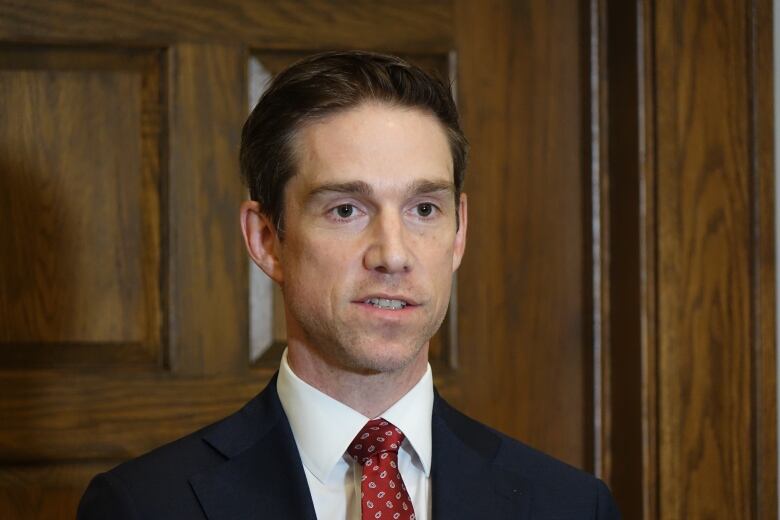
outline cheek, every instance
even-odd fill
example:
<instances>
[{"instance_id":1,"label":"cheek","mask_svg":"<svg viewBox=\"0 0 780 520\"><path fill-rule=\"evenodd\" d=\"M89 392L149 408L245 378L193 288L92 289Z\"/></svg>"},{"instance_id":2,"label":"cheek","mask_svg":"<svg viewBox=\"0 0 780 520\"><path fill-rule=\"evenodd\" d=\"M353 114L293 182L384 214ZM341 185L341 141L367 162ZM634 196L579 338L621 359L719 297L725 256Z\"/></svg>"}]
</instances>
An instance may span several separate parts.
<instances>
[{"instance_id":1,"label":"cheek","mask_svg":"<svg viewBox=\"0 0 780 520\"><path fill-rule=\"evenodd\" d=\"M290 310L296 321L306 324L311 327L313 323L323 323L329 321L332 315L331 302L328 296L331 291L330 282L332 277L324 273L323 268L306 257L297 257L291 264L286 273L283 291L285 304Z\"/></svg>"},{"instance_id":2,"label":"cheek","mask_svg":"<svg viewBox=\"0 0 780 520\"><path fill-rule=\"evenodd\" d=\"M421 272L420 278L428 280L431 285L437 292L442 293L442 297L448 299L449 292L452 280L453 244L451 237L447 237L447 233L443 233L444 238L435 238L427 237L417 245L418 257L418 266Z\"/></svg>"},{"instance_id":3,"label":"cheek","mask_svg":"<svg viewBox=\"0 0 780 520\"><path fill-rule=\"evenodd\" d=\"M427 269L439 269L444 266L451 267L454 248L454 234L447 231L440 232L422 232L416 237L417 239L415 246L417 253L418 260L425 265Z\"/></svg>"},{"instance_id":4,"label":"cheek","mask_svg":"<svg viewBox=\"0 0 780 520\"><path fill-rule=\"evenodd\" d=\"M351 248L342 240L334 240L324 239L316 240L312 239L296 244L289 252L289 258L293 265L288 275L293 278L290 282L297 285L307 285L309 294L334 295L345 282L352 267L350 262L354 263L354 255L350 255ZM301 288L306 291L306 287Z\"/></svg>"}]
</instances>

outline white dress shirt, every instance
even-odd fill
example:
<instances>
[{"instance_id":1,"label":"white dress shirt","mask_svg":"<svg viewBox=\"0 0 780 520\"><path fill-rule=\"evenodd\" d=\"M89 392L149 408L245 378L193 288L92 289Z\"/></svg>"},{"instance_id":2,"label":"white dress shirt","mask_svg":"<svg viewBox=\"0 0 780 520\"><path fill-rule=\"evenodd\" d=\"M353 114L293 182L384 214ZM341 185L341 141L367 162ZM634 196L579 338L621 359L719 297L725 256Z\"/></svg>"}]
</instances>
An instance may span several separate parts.
<instances>
[{"instance_id":1,"label":"white dress shirt","mask_svg":"<svg viewBox=\"0 0 780 520\"><path fill-rule=\"evenodd\" d=\"M297 377L288 365L286 349L282 357L277 383L278 395L291 427L303 464L317 517L321 520L361 520L361 466L345 453L349 444L370 419L318 390ZM406 437L399 450L398 461L401 474L412 501L417 520L428 520L431 516L431 500L430 477L432 448L431 421L434 394L431 369L429 364L426 372L415 386L397 402L380 415L400 429Z\"/></svg>"}]
</instances>

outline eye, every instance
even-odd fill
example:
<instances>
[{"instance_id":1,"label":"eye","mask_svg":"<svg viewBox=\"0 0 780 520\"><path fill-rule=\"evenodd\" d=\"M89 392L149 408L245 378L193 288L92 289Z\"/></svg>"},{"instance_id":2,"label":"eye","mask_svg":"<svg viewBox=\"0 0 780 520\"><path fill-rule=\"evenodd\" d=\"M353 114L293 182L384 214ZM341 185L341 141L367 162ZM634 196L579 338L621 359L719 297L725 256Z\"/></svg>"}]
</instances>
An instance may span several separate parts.
<instances>
[{"instance_id":1,"label":"eye","mask_svg":"<svg viewBox=\"0 0 780 520\"><path fill-rule=\"evenodd\" d=\"M334 210L339 218L348 218L353 216L355 208L352 204L343 204L338 206Z\"/></svg>"},{"instance_id":2,"label":"eye","mask_svg":"<svg viewBox=\"0 0 780 520\"><path fill-rule=\"evenodd\" d=\"M358 217L361 213L361 210L353 204L345 203L343 204L339 204L328 211L329 217L337 221L343 222L351 220Z\"/></svg>"},{"instance_id":3,"label":"eye","mask_svg":"<svg viewBox=\"0 0 780 520\"><path fill-rule=\"evenodd\" d=\"M417 204L416 209L418 215L422 217L429 217L435 212L436 208L432 203L423 203Z\"/></svg>"}]
</instances>

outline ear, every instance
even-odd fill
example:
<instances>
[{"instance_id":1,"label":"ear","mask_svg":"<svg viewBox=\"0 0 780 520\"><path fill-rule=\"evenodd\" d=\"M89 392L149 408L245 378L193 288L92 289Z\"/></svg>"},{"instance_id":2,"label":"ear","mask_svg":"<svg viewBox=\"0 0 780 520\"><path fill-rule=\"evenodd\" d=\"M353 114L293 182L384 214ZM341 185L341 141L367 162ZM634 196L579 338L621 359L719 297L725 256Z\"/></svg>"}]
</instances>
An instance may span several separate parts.
<instances>
[{"instance_id":1,"label":"ear","mask_svg":"<svg viewBox=\"0 0 780 520\"><path fill-rule=\"evenodd\" d=\"M460 196L459 204L458 229L456 233L453 252L453 266L452 271L455 272L459 267L465 251L468 219L467 204L467 195L463 192Z\"/></svg>"},{"instance_id":2,"label":"ear","mask_svg":"<svg viewBox=\"0 0 780 520\"><path fill-rule=\"evenodd\" d=\"M260 204L256 201L249 200L242 203L240 209L241 226L248 253L257 266L273 280L279 284L283 282L282 265L280 259L280 244L275 227L269 218L261 210Z\"/></svg>"}]
</instances>

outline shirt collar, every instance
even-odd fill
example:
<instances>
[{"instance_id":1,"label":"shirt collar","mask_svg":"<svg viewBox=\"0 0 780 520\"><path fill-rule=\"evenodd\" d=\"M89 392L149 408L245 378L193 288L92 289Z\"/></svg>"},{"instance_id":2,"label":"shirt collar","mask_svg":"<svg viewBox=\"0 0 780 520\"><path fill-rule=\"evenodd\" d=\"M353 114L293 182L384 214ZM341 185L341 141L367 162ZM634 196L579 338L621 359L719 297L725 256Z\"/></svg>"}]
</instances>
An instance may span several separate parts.
<instances>
[{"instance_id":1,"label":"shirt collar","mask_svg":"<svg viewBox=\"0 0 780 520\"><path fill-rule=\"evenodd\" d=\"M432 431L431 427L434 396L432 373L429 363L426 371L418 383L398 401L386 411L380 415L402 431L418 458L426 477L430 476L432 452Z\"/></svg>"},{"instance_id":2,"label":"shirt collar","mask_svg":"<svg viewBox=\"0 0 780 520\"><path fill-rule=\"evenodd\" d=\"M325 483L335 466L342 458L350 443L369 419L341 402L332 398L297 377L288 364L286 349L281 361L277 384L277 390L283 408L288 418L303 464L320 481ZM429 364L426 372L413 388L385 412L379 415L403 431L413 451L418 457L426 476L430 476L431 458L431 421L434 395L431 369Z\"/></svg>"}]
</instances>

